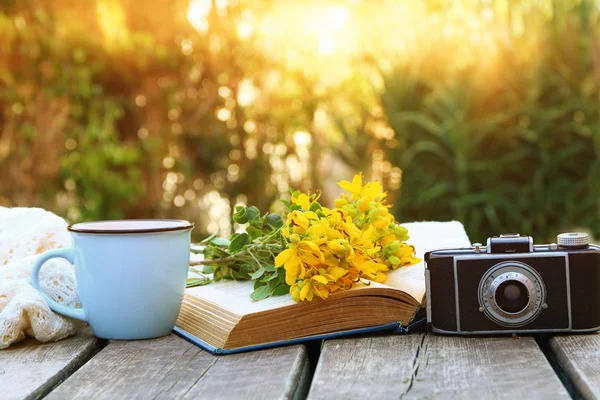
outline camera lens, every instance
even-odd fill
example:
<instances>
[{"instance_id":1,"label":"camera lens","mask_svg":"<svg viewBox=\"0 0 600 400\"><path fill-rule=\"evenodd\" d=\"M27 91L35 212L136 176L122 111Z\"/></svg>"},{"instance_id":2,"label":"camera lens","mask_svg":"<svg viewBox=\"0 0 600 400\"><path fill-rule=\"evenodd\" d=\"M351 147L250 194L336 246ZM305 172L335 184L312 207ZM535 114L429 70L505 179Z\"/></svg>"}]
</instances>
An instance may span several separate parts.
<instances>
[{"instance_id":1,"label":"camera lens","mask_svg":"<svg viewBox=\"0 0 600 400\"><path fill-rule=\"evenodd\" d=\"M517 313L525 309L529 303L529 292L526 286L519 281L513 280L509 280L501 283L497 288L495 292L495 300L497 305L503 310L508 313Z\"/></svg>"},{"instance_id":2,"label":"camera lens","mask_svg":"<svg viewBox=\"0 0 600 400\"><path fill-rule=\"evenodd\" d=\"M494 265L483 274L478 287L479 311L484 313L491 320L499 325L512 328L524 326L536 319L542 311L546 302L546 290L542 278L536 270L527 264L514 260L507 260Z\"/></svg>"}]
</instances>

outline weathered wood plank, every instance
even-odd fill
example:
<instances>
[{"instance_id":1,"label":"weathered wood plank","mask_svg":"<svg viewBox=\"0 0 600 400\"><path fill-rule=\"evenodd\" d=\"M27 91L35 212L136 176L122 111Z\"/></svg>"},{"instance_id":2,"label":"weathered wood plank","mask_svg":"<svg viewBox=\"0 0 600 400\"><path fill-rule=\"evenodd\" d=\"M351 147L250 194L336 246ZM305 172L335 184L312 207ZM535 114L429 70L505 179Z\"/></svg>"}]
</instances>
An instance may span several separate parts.
<instances>
[{"instance_id":1,"label":"weathered wood plank","mask_svg":"<svg viewBox=\"0 0 600 400\"><path fill-rule=\"evenodd\" d=\"M37 399L43 396L82 365L98 351L102 342L91 335L89 328L73 337L53 343L41 343L33 339L29 339L0 351L0 378L1 398L13 400L20 399Z\"/></svg>"},{"instance_id":2,"label":"weathered wood plank","mask_svg":"<svg viewBox=\"0 0 600 400\"><path fill-rule=\"evenodd\" d=\"M421 334L394 335L326 341L309 392L309 399L326 399L333 393L339 398L350 399L377 398L412 399L435 398L489 399L505 398L552 399L571 398L534 340L528 337L514 339L505 337L476 338L455 337Z\"/></svg>"},{"instance_id":3,"label":"weathered wood plank","mask_svg":"<svg viewBox=\"0 0 600 400\"><path fill-rule=\"evenodd\" d=\"M178 336L172 335L158 339L134 341L112 341L91 360L51 393L46 399L80 398L85 399L176 399L199 398L222 399L241 398L247 399L260 398L290 398L304 394L307 389L302 387L302 379L308 368L308 358L305 346L294 346L226 356L213 356Z\"/></svg>"},{"instance_id":4,"label":"weathered wood plank","mask_svg":"<svg viewBox=\"0 0 600 400\"><path fill-rule=\"evenodd\" d=\"M550 339L550 348L554 355L556 360L566 374L567 378L579 395L586 399L596 399L600 398L600 334L596 333L594 334L562 336L557 336Z\"/></svg>"}]
</instances>

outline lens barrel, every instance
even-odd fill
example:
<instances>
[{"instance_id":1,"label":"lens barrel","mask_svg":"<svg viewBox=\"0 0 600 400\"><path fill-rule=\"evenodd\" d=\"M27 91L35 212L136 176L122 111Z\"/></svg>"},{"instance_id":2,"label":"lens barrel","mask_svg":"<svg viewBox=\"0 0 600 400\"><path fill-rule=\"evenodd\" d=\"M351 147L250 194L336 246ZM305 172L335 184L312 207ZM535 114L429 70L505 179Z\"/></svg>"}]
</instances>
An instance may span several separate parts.
<instances>
[{"instance_id":1,"label":"lens barrel","mask_svg":"<svg viewBox=\"0 0 600 400\"><path fill-rule=\"evenodd\" d=\"M545 304L546 293L545 286L541 277L537 271L529 265L517 260L508 260L496 264L483 274L479 284L478 293L480 309L488 318L499 325L512 328L526 325L536 319Z\"/></svg>"},{"instance_id":2,"label":"lens barrel","mask_svg":"<svg viewBox=\"0 0 600 400\"><path fill-rule=\"evenodd\" d=\"M528 306L530 297L528 288L522 282L515 280L509 280L501 283L496 289L494 295L497 306L508 313L517 313L523 311Z\"/></svg>"}]
</instances>

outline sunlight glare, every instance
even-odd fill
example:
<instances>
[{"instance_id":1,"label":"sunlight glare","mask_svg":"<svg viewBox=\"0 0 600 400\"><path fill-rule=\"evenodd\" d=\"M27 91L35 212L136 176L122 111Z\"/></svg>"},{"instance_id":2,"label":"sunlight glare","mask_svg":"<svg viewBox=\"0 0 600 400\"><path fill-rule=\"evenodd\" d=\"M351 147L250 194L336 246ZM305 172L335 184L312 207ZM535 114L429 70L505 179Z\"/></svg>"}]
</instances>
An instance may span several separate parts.
<instances>
[{"instance_id":1,"label":"sunlight glare","mask_svg":"<svg viewBox=\"0 0 600 400\"><path fill-rule=\"evenodd\" d=\"M333 53L335 49L335 41L331 38L323 38L319 40L319 52L324 55L328 55Z\"/></svg>"},{"instance_id":2,"label":"sunlight glare","mask_svg":"<svg viewBox=\"0 0 600 400\"><path fill-rule=\"evenodd\" d=\"M242 39L246 39L250 37L254 31L253 27L250 23L246 21L243 21L238 24L237 30L238 36Z\"/></svg>"},{"instance_id":3,"label":"sunlight glare","mask_svg":"<svg viewBox=\"0 0 600 400\"><path fill-rule=\"evenodd\" d=\"M333 30L339 30L348 20L350 16L349 10L345 6L339 5L337 6L333 6L329 7L328 11L329 23Z\"/></svg>"},{"instance_id":4,"label":"sunlight glare","mask_svg":"<svg viewBox=\"0 0 600 400\"><path fill-rule=\"evenodd\" d=\"M127 32L125 14L120 4L113 1L105 1L97 2L96 9L98 16L98 22L107 42L109 48L117 45L126 41Z\"/></svg>"},{"instance_id":5,"label":"sunlight glare","mask_svg":"<svg viewBox=\"0 0 600 400\"><path fill-rule=\"evenodd\" d=\"M239 105L243 107L247 107L253 103L258 95L257 90L250 79L245 79L239 84L238 91L237 100Z\"/></svg>"},{"instance_id":6,"label":"sunlight glare","mask_svg":"<svg viewBox=\"0 0 600 400\"><path fill-rule=\"evenodd\" d=\"M212 4L211 0L191 0L187 13L188 20L197 31L202 32L206 32L209 26L207 18L209 15L211 10Z\"/></svg>"},{"instance_id":7,"label":"sunlight glare","mask_svg":"<svg viewBox=\"0 0 600 400\"><path fill-rule=\"evenodd\" d=\"M312 139L310 133L305 131L297 131L294 135L293 139L296 146L301 147L308 147L311 143Z\"/></svg>"},{"instance_id":8,"label":"sunlight glare","mask_svg":"<svg viewBox=\"0 0 600 400\"><path fill-rule=\"evenodd\" d=\"M225 108L220 108L217 112L217 118L222 121L227 121L231 116L231 111Z\"/></svg>"}]
</instances>

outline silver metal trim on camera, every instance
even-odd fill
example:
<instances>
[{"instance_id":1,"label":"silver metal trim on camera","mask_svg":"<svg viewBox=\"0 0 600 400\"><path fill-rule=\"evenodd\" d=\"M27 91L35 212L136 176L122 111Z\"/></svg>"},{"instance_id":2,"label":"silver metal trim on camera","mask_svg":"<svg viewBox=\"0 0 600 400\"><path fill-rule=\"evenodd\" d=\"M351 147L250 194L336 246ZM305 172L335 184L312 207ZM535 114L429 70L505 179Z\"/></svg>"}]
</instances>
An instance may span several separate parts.
<instances>
[{"instance_id":1,"label":"silver metal trim on camera","mask_svg":"<svg viewBox=\"0 0 600 400\"><path fill-rule=\"evenodd\" d=\"M500 325L508 327L517 327L525 325L535 319L546 305L545 301L546 295L546 291L544 283L540 275L530 266L524 263L516 261L505 261L497 264L490 268L483 276L480 281L478 289L478 298L480 306L480 311L484 312L488 318ZM520 282L527 289L529 301L523 309L516 312L509 312L505 310L497 303L496 294L498 288L503 282L512 281Z\"/></svg>"},{"instance_id":2,"label":"silver metal trim on camera","mask_svg":"<svg viewBox=\"0 0 600 400\"><path fill-rule=\"evenodd\" d=\"M443 254L458 254L473 255L478 254L475 248L475 244L473 244L472 248L452 249L444 249L436 250L435 254L445 255ZM547 252L552 251L555 255L554 251L556 251L555 244L545 244L541 245L534 245L534 253L539 252ZM487 246L480 246L480 253L488 258ZM596 250L600 250L600 245L590 244L588 248ZM520 253L507 253L513 256L516 254L522 254ZM546 255L540 254L537 256L544 256Z\"/></svg>"},{"instance_id":3,"label":"silver metal trim on camera","mask_svg":"<svg viewBox=\"0 0 600 400\"><path fill-rule=\"evenodd\" d=\"M425 278L426 290L425 294L426 298L426 311L427 323L431 323L431 303L429 299L431 291L430 274L430 273L429 269L425 269Z\"/></svg>"},{"instance_id":4,"label":"silver metal trim on camera","mask_svg":"<svg viewBox=\"0 0 600 400\"><path fill-rule=\"evenodd\" d=\"M505 330L501 329L493 331L462 331L460 324L460 306L458 288L458 278L459 278L457 266L458 261L488 259L502 259L507 262L518 263L517 261L511 261L507 258L507 254L491 254L487 253L479 254L474 254L472 250L469 250L470 255L463 255L455 256L453 260L455 297L456 325L457 329L455 333L494 333L503 332L509 333L518 332L524 333L543 332L556 332L571 331L572 326L570 282L569 263L568 253L564 252L553 252L549 255L545 250L537 254L533 252L531 253L521 253L511 254L511 257L518 258L533 258L562 257L565 261L565 274L568 315L568 327L564 329L550 330L545 329L535 330ZM447 333L454 333L437 330L432 327L434 332ZM429 294L427 300L428 311L430 311ZM518 326L511 325L513 328ZM431 319L428 315L428 321ZM531 322L533 319L527 321ZM493 267L491 269L497 266L498 264Z\"/></svg>"},{"instance_id":5,"label":"silver metal trim on camera","mask_svg":"<svg viewBox=\"0 0 600 400\"><path fill-rule=\"evenodd\" d=\"M595 327L586 329L570 329L566 328L560 329L545 329L523 330L519 329L513 330L502 330L480 331L449 331L441 329L436 328L432 326L430 330L434 333L453 335L463 334L474 335L499 334L497 333L506 334L523 334L546 333L551 333L570 332L575 333L596 332L600 330L600 326Z\"/></svg>"}]
</instances>

